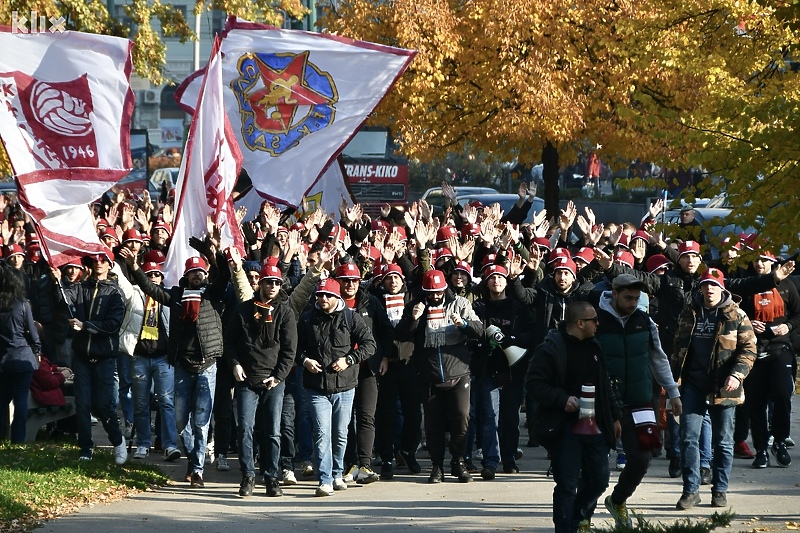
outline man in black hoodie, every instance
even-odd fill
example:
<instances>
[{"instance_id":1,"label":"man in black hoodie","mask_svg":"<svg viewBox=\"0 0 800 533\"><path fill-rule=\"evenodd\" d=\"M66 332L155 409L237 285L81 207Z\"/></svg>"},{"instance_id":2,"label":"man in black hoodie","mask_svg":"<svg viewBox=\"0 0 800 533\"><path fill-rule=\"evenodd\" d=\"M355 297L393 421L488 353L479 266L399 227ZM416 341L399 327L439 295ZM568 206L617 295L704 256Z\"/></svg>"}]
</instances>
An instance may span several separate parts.
<instances>
[{"instance_id":1,"label":"man in black hoodie","mask_svg":"<svg viewBox=\"0 0 800 533\"><path fill-rule=\"evenodd\" d=\"M621 434L621 408L613 393L601 345L594 338L598 324L598 314L590 303L579 301L567 306L562 325L549 331L544 342L536 348L526 376L526 388L538 403L538 410L535 420L544 418L545 413L561 419L561 429L551 442L545 444L552 453L553 476L556 483L553 498L553 518L556 533L588 532L597 501L609 485L608 454ZM594 413L598 434L578 433L585 408L580 399L584 385L593 385L595 390Z\"/></svg>"},{"instance_id":2,"label":"man in black hoodie","mask_svg":"<svg viewBox=\"0 0 800 533\"><path fill-rule=\"evenodd\" d=\"M230 318L225 331L225 350L236 381L236 395L238 403L238 431L239 459L242 475L239 495L243 497L252 495L255 479L253 436L256 417L258 413L260 429L257 434L261 469L264 473L267 495L273 497L282 496L280 463L281 417L285 385L285 381L292 369L297 345L297 325L294 313L281 291L283 277L279 267L266 265L261 268L257 292L253 298L240 304Z\"/></svg>"}]
</instances>

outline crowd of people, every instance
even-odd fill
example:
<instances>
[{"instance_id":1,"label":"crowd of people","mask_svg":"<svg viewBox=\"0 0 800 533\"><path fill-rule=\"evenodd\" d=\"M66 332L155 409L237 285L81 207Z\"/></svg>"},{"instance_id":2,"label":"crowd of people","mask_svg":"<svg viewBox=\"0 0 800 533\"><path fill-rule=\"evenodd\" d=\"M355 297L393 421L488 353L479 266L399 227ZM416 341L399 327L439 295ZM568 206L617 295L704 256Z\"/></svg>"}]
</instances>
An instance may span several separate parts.
<instances>
[{"instance_id":1,"label":"crowd of people","mask_svg":"<svg viewBox=\"0 0 800 533\"><path fill-rule=\"evenodd\" d=\"M136 461L159 449L167 462L186 458L186 483L203 488L207 456L218 470L230 470L228 456L238 451L242 498L252 495L259 475L274 498L302 477L318 479L317 496L328 496L348 486L392 479L397 467L419 475L418 449L426 446L432 463L427 482L440 483L450 476L461 482L519 473L520 411L526 412L527 444L546 448L554 476L553 519L556 531L588 531L598 500L610 484L609 452L617 453L618 482L603 503L619 525L632 523L626 504L662 448L670 460L670 475L684 479L677 509L689 509L701 502L700 485L711 485L711 505L725 508L733 455L752 457L754 469L776 464L789 467L790 425L800 307L791 258L778 260L766 239L746 234L723 243L720 259L712 259L707 238L688 210L667 242L654 224L663 204L655 203L641 221L598 225L590 209L581 214L571 202L553 219L530 211L534 194L522 183L517 204L506 214L496 205L459 205L453 188L444 183L445 209L438 217L424 201L386 207L373 219L358 205L342 204L338 214L316 210L288 215L265 200L255 215L237 211L247 249L222 248L219 228L212 226L189 243L197 253L187 260L178 286L165 287L162 266L172 240L173 198L114 194L92 206L104 252L53 268L43 259L33 226L9 196L1 198L3 257L0 284L0 428L8 424L5 406L14 401L11 441L24 441L27 394L35 371L58 386L69 380L76 403L75 431L81 461L93 459L92 418L103 424L118 465L127 462L127 440L134 439ZM753 258L746 266L736 262L737 253ZM752 431L753 452L745 442Z\"/></svg>"}]
</instances>

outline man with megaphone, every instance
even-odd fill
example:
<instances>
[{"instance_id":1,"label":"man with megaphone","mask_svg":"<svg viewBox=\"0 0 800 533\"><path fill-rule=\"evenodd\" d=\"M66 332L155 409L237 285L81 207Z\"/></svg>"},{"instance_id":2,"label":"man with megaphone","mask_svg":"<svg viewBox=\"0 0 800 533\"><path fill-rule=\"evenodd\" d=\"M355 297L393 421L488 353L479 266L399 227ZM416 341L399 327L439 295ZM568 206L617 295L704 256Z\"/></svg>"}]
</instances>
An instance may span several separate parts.
<instances>
[{"instance_id":1,"label":"man with megaphone","mask_svg":"<svg viewBox=\"0 0 800 533\"><path fill-rule=\"evenodd\" d=\"M516 463L516 454L519 437L519 412L524 392L524 380L529 358L525 356L532 340L533 316L530 307L506 294L508 270L498 263L484 266L483 272L482 297L474 302L473 309L486 328L486 334L473 355L472 372L475 377L473 394L475 394L479 436L483 453L481 477L485 480L493 480L501 460L504 473L519 473Z\"/></svg>"}]
</instances>

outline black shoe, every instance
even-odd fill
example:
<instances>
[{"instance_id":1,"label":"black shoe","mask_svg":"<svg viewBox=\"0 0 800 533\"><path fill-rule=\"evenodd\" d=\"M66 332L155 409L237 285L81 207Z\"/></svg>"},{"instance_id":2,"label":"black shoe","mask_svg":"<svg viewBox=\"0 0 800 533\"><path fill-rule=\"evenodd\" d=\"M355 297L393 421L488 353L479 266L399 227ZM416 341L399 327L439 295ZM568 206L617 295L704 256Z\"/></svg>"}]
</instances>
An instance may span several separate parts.
<instances>
[{"instance_id":1,"label":"black shoe","mask_svg":"<svg viewBox=\"0 0 800 533\"><path fill-rule=\"evenodd\" d=\"M519 473L519 469L515 462L504 462L503 465L503 472L509 474Z\"/></svg>"},{"instance_id":2,"label":"black shoe","mask_svg":"<svg viewBox=\"0 0 800 533\"><path fill-rule=\"evenodd\" d=\"M465 463L462 459L458 458L451 461L451 476L458 478L459 482L466 483L472 481L472 477L467 468Z\"/></svg>"},{"instance_id":3,"label":"black shoe","mask_svg":"<svg viewBox=\"0 0 800 533\"><path fill-rule=\"evenodd\" d=\"M680 510L688 510L692 508L696 505L700 503L700 498L699 493L688 493L684 492L679 500L676 505L676 508Z\"/></svg>"},{"instance_id":4,"label":"black shoe","mask_svg":"<svg viewBox=\"0 0 800 533\"><path fill-rule=\"evenodd\" d=\"M711 507L727 507L727 502L726 493L722 492L712 492Z\"/></svg>"},{"instance_id":5,"label":"black shoe","mask_svg":"<svg viewBox=\"0 0 800 533\"><path fill-rule=\"evenodd\" d=\"M493 480L495 479L496 469L493 467L486 467L481 470L481 475L482 479L487 480Z\"/></svg>"},{"instance_id":6,"label":"black shoe","mask_svg":"<svg viewBox=\"0 0 800 533\"><path fill-rule=\"evenodd\" d=\"M681 464L681 457L671 457L670 460L668 470L670 478L676 478L680 476L682 467Z\"/></svg>"},{"instance_id":7,"label":"black shoe","mask_svg":"<svg viewBox=\"0 0 800 533\"><path fill-rule=\"evenodd\" d=\"M244 475L241 480L239 491L239 497L247 497L252 495L254 489L255 483L255 475Z\"/></svg>"},{"instance_id":8,"label":"black shoe","mask_svg":"<svg viewBox=\"0 0 800 533\"><path fill-rule=\"evenodd\" d=\"M712 473L710 468L705 467L701 467L700 471L701 485L707 485L711 484L712 480Z\"/></svg>"},{"instance_id":9,"label":"black shoe","mask_svg":"<svg viewBox=\"0 0 800 533\"><path fill-rule=\"evenodd\" d=\"M401 452L402 459L407 467L411 473L416 474L421 473L421 467L416 458L414 452Z\"/></svg>"},{"instance_id":10,"label":"black shoe","mask_svg":"<svg viewBox=\"0 0 800 533\"><path fill-rule=\"evenodd\" d=\"M772 448L772 453L774 454L779 465L783 467L787 467L791 465L791 458L788 452L785 442L781 442L779 443L775 443Z\"/></svg>"},{"instance_id":11,"label":"black shoe","mask_svg":"<svg viewBox=\"0 0 800 533\"><path fill-rule=\"evenodd\" d=\"M442 467L437 465L434 465L428 480L428 483L434 484L444 481L444 473Z\"/></svg>"},{"instance_id":12,"label":"black shoe","mask_svg":"<svg viewBox=\"0 0 800 533\"><path fill-rule=\"evenodd\" d=\"M770 459L768 454L766 450L759 450L756 452L756 456L752 464L752 468L767 468L770 464Z\"/></svg>"},{"instance_id":13,"label":"black shoe","mask_svg":"<svg viewBox=\"0 0 800 533\"><path fill-rule=\"evenodd\" d=\"M191 487L196 488L204 488L205 486L202 474L198 472L191 473Z\"/></svg>"},{"instance_id":14,"label":"black shoe","mask_svg":"<svg viewBox=\"0 0 800 533\"><path fill-rule=\"evenodd\" d=\"M279 497L284 495L280 486L280 480L276 479L272 479L267 482L266 495L270 497Z\"/></svg>"},{"instance_id":15,"label":"black shoe","mask_svg":"<svg viewBox=\"0 0 800 533\"><path fill-rule=\"evenodd\" d=\"M473 473L477 473L478 469L476 465L470 460L472 459L466 459L464 462L468 472Z\"/></svg>"},{"instance_id":16,"label":"black shoe","mask_svg":"<svg viewBox=\"0 0 800 533\"><path fill-rule=\"evenodd\" d=\"M381 480L389 480L393 479L393 465L391 461L384 461L381 465L380 476Z\"/></svg>"}]
</instances>

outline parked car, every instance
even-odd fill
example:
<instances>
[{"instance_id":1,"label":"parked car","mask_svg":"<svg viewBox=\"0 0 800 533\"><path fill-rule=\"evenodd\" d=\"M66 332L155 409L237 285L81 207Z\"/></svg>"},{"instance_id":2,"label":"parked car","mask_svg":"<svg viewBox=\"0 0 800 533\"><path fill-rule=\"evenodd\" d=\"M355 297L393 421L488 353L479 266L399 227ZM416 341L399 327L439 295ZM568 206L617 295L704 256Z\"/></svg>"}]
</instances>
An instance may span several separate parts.
<instances>
[{"instance_id":1,"label":"parked car","mask_svg":"<svg viewBox=\"0 0 800 533\"><path fill-rule=\"evenodd\" d=\"M438 215L442 213L444 208L445 200L441 187L435 187L427 190L423 195L421 199L426 201L430 205L434 215ZM497 194L498 190L487 187L461 186L456 186L454 189L458 200L459 196L474 194Z\"/></svg>"},{"instance_id":2,"label":"parked car","mask_svg":"<svg viewBox=\"0 0 800 533\"><path fill-rule=\"evenodd\" d=\"M501 208L505 214L509 213L519 199L518 194L507 194L495 193L493 194L471 194L458 197L458 202L462 207L473 202L480 202L483 206L487 207L495 203L499 203ZM533 200L533 205L528 219L533 211L538 212L544 210L544 200L535 196Z\"/></svg>"},{"instance_id":3,"label":"parked car","mask_svg":"<svg viewBox=\"0 0 800 533\"><path fill-rule=\"evenodd\" d=\"M169 188L173 188L176 186L180 168L176 167L158 168L154 171L149 181L148 187L151 194L156 198L161 192L162 183L167 182Z\"/></svg>"}]
</instances>

